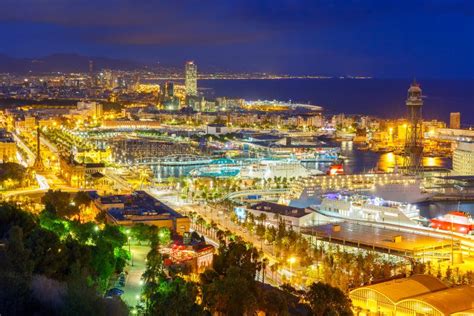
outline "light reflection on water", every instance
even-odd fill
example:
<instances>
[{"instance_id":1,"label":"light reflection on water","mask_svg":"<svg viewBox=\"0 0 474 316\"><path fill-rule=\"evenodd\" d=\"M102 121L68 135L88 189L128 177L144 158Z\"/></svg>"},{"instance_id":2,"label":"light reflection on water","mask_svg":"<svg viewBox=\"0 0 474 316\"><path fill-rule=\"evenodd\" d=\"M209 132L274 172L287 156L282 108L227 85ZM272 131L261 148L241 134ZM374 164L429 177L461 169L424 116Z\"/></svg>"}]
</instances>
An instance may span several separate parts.
<instances>
[{"instance_id":1,"label":"light reflection on water","mask_svg":"<svg viewBox=\"0 0 474 316\"><path fill-rule=\"evenodd\" d=\"M351 142L341 142L341 153L344 158L344 169L347 174L361 173L365 173L375 168L387 172L391 172L397 166L403 166L404 157L391 153L379 153L368 151L362 151L355 148ZM181 166L177 167L161 166L153 166L152 168L156 178L165 179L169 177L177 177L186 176L194 169L201 166ZM436 167L451 168L451 159L447 158L433 157L423 157L423 165L429 167ZM317 169L326 172L330 165L330 163L303 163L303 166L309 169Z\"/></svg>"},{"instance_id":2,"label":"light reflection on water","mask_svg":"<svg viewBox=\"0 0 474 316\"><path fill-rule=\"evenodd\" d=\"M379 153L368 151L357 150L350 142L341 142L341 154L346 158L344 165L345 172L350 174L359 173L364 173L368 172L374 168L386 172L392 172L396 166L400 167L404 165L404 157L393 153L394 152L383 153ZM432 167L451 168L451 158L435 157L424 157L422 162L424 167Z\"/></svg>"}]
</instances>

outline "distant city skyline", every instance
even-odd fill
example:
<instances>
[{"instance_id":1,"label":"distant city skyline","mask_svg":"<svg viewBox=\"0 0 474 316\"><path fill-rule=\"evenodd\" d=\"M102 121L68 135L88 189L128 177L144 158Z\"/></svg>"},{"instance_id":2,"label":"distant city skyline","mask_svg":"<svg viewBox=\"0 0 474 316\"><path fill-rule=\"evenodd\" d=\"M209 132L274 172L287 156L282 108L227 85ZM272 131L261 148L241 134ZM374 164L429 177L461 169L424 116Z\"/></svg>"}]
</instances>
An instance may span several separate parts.
<instances>
[{"instance_id":1,"label":"distant city skyline","mask_svg":"<svg viewBox=\"0 0 474 316\"><path fill-rule=\"evenodd\" d=\"M72 3L61 0L44 2L29 0L6 1L0 2L0 33L3 43L0 53L15 57L41 57L56 53L73 53L89 56L97 56L176 66L193 59L203 69L219 69L231 71L256 71L293 74L356 75L389 78L474 78L474 43L472 35L474 28L474 3L470 1L375 1L371 0L349 1L291 1L287 0L265 1L241 1L237 3L213 0L204 2L182 1L163 3L121 0L79 1Z\"/></svg>"}]
</instances>

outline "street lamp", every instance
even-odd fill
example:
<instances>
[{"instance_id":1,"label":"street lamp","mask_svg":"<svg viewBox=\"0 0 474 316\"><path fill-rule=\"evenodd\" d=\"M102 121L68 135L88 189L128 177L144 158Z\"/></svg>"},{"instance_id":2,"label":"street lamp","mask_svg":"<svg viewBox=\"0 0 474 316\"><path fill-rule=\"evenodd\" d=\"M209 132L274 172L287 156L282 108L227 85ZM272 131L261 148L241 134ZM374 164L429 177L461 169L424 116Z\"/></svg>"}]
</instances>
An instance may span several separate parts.
<instances>
[{"instance_id":1,"label":"street lamp","mask_svg":"<svg viewBox=\"0 0 474 316\"><path fill-rule=\"evenodd\" d=\"M290 265L290 270L291 274L293 274L292 267L293 265L296 261L296 257L292 256L293 257L288 258L288 261Z\"/></svg>"},{"instance_id":2,"label":"street lamp","mask_svg":"<svg viewBox=\"0 0 474 316\"><path fill-rule=\"evenodd\" d=\"M130 234L130 229L127 229L126 231L127 237L128 235L127 241L128 239L129 254L130 252L131 262L131 266L133 266L133 256L131 250L131 237L129 236Z\"/></svg>"},{"instance_id":3,"label":"street lamp","mask_svg":"<svg viewBox=\"0 0 474 316\"><path fill-rule=\"evenodd\" d=\"M130 243L131 237L128 237L128 241L129 251L131 258L131 266L133 266L133 256L131 250L131 245Z\"/></svg>"}]
</instances>

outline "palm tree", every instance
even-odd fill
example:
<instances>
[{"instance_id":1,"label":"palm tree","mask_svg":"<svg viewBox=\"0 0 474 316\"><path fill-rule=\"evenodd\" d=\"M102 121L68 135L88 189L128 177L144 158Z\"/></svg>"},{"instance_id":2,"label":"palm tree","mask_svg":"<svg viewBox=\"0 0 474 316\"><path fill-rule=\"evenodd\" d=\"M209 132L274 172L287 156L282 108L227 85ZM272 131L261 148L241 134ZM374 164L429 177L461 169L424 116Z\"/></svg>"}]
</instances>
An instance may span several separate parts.
<instances>
[{"instance_id":1,"label":"palm tree","mask_svg":"<svg viewBox=\"0 0 474 316\"><path fill-rule=\"evenodd\" d=\"M200 229L202 233L203 227L204 223L205 225L205 221L199 214L196 221L196 226L197 224L200 228Z\"/></svg>"},{"instance_id":2,"label":"palm tree","mask_svg":"<svg viewBox=\"0 0 474 316\"><path fill-rule=\"evenodd\" d=\"M268 258L263 258L262 263L262 283L265 283L265 279L266 267L268 266L269 260Z\"/></svg>"},{"instance_id":3,"label":"palm tree","mask_svg":"<svg viewBox=\"0 0 474 316\"><path fill-rule=\"evenodd\" d=\"M214 237L216 237L216 231L218 230L218 226L217 223L212 220L210 224L210 228L211 228L214 234Z\"/></svg>"},{"instance_id":4,"label":"palm tree","mask_svg":"<svg viewBox=\"0 0 474 316\"><path fill-rule=\"evenodd\" d=\"M258 220L261 222L259 223L263 225L267 218L267 214L263 213L261 213L260 215L259 213Z\"/></svg>"}]
</instances>

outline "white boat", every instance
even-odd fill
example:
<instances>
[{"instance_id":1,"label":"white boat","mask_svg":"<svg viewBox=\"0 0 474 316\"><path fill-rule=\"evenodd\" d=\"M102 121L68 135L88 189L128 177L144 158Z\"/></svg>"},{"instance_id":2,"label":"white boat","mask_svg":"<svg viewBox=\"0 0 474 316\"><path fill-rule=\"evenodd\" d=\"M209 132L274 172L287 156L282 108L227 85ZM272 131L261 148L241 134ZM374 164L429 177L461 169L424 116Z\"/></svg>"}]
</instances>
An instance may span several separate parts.
<instances>
[{"instance_id":1,"label":"white boat","mask_svg":"<svg viewBox=\"0 0 474 316\"><path fill-rule=\"evenodd\" d=\"M325 215L343 218L378 222L383 223L387 223L401 225L416 225L423 221L419 210L415 205L392 201L388 201L378 197L374 197L363 195L355 195L334 193L325 195L320 205L315 207L319 211Z\"/></svg>"},{"instance_id":2,"label":"white boat","mask_svg":"<svg viewBox=\"0 0 474 316\"><path fill-rule=\"evenodd\" d=\"M300 162L296 161L269 160L265 160L257 164L253 164L242 167L240 172L239 177L244 178L259 178L266 179L278 177L287 178L291 178L306 177L318 174L322 174L322 172L315 170L311 170L306 168L302 166Z\"/></svg>"},{"instance_id":3,"label":"white boat","mask_svg":"<svg viewBox=\"0 0 474 316\"><path fill-rule=\"evenodd\" d=\"M398 201L406 203L414 203L426 201L435 194L423 191L420 181L417 180L412 183L402 184L397 183L395 184L376 184L373 190L374 195L382 198L387 200Z\"/></svg>"}]
</instances>

